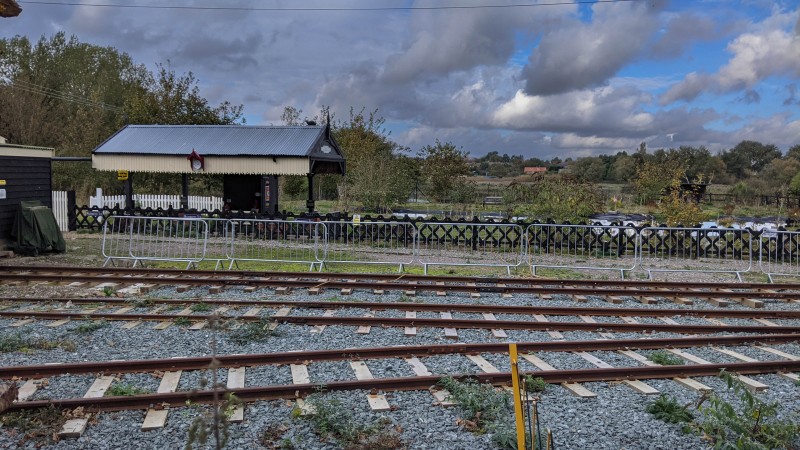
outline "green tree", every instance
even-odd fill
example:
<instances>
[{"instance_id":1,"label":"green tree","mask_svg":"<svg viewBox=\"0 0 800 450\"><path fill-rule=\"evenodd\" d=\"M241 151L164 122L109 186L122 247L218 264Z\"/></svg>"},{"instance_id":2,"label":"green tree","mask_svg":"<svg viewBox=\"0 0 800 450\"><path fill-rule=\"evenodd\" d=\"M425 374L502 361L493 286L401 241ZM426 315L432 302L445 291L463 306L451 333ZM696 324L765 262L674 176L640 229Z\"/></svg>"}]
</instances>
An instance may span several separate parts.
<instances>
[{"instance_id":1,"label":"green tree","mask_svg":"<svg viewBox=\"0 0 800 450\"><path fill-rule=\"evenodd\" d=\"M592 184L581 182L572 176L556 175L537 175L532 183L512 183L508 188L503 198L513 205L515 214L543 220L551 219L557 222L569 221L573 223L584 221L591 215L603 209L604 200Z\"/></svg>"},{"instance_id":2,"label":"green tree","mask_svg":"<svg viewBox=\"0 0 800 450\"><path fill-rule=\"evenodd\" d=\"M799 160L800 160L800 144L796 144L788 149L786 156L788 158L793 158Z\"/></svg>"},{"instance_id":3,"label":"green tree","mask_svg":"<svg viewBox=\"0 0 800 450\"><path fill-rule=\"evenodd\" d=\"M336 123L333 127L333 135L346 157L348 170L346 175L339 183L338 190L341 207L346 210L353 206L354 201L361 202L367 209L377 211L383 210L407 199L410 192L409 184L406 179L408 174L404 171L408 166L400 161L399 155L406 150L395 143L389 138L389 132L383 127L385 120L379 116L377 110L365 115L363 109L357 113L351 107L349 121Z\"/></svg>"},{"instance_id":4,"label":"green tree","mask_svg":"<svg viewBox=\"0 0 800 450\"><path fill-rule=\"evenodd\" d=\"M667 160L663 162L658 162L654 160L646 162L639 167L633 182L640 203L645 204L649 204L658 200L673 183L675 174L678 173L683 173L683 167L677 160Z\"/></svg>"},{"instance_id":5,"label":"green tree","mask_svg":"<svg viewBox=\"0 0 800 450\"><path fill-rule=\"evenodd\" d=\"M743 179L750 173L758 173L768 164L773 160L781 157L781 152L776 146L771 144L767 145L759 142L744 140L739 143L733 148L721 154L721 158L725 163L729 172L737 179Z\"/></svg>"},{"instance_id":6,"label":"green tree","mask_svg":"<svg viewBox=\"0 0 800 450\"><path fill-rule=\"evenodd\" d=\"M455 189L462 189L466 180L465 176L470 173L467 158L468 153L460 150L451 143L442 143L437 139L433 146L429 145L420 150L420 157L424 159L422 166L422 173L427 183L429 196L439 202L447 201L452 197Z\"/></svg>"}]
</instances>

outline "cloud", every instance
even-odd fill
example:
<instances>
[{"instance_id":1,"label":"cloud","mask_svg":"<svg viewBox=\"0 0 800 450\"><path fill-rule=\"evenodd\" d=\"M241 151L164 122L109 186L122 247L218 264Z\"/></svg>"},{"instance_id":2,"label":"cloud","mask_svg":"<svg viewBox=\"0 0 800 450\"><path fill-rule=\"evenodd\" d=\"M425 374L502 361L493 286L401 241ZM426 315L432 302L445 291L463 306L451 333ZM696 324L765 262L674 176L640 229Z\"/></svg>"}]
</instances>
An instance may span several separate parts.
<instances>
[{"instance_id":1,"label":"cloud","mask_svg":"<svg viewBox=\"0 0 800 450\"><path fill-rule=\"evenodd\" d=\"M748 104L752 104L759 103L761 99L760 95L757 91L752 89L747 89L742 96L737 99L737 101L743 103Z\"/></svg>"},{"instance_id":2,"label":"cloud","mask_svg":"<svg viewBox=\"0 0 800 450\"><path fill-rule=\"evenodd\" d=\"M521 75L525 82L525 93L532 95L553 95L603 84L628 63L640 55L659 26L657 13L661 8L661 3L654 5L650 2L613 5L599 4L594 7L592 21L587 23L576 20L561 28L544 35L539 44L532 52Z\"/></svg>"},{"instance_id":3,"label":"cloud","mask_svg":"<svg viewBox=\"0 0 800 450\"><path fill-rule=\"evenodd\" d=\"M756 25L753 31L742 34L729 43L726 50L733 55L716 73L710 74L693 72L687 75L685 80L674 85L661 96L661 104L666 105L680 100L691 101L705 92L724 93L750 89L762 80L772 76L787 76L795 78L800 77L800 36L787 28L798 14L798 10L791 13L779 13Z\"/></svg>"},{"instance_id":4,"label":"cloud","mask_svg":"<svg viewBox=\"0 0 800 450\"><path fill-rule=\"evenodd\" d=\"M657 41L651 46L649 50L652 56L662 58L674 58L682 55L686 48L699 41L710 40L718 36L720 27L716 21L710 17L693 13L686 13L682 14L677 14L668 21Z\"/></svg>"},{"instance_id":5,"label":"cloud","mask_svg":"<svg viewBox=\"0 0 800 450\"><path fill-rule=\"evenodd\" d=\"M430 10L414 11L411 16L411 33L401 51L391 55L386 61L384 79L391 84L404 84L416 78L430 78L434 76L445 76L451 72L466 70L480 66L502 65L506 63L515 51L516 40L520 32L529 32L539 27L553 26L576 7L559 8L514 7L509 8L475 9L434 11ZM414 6L433 6L441 3L433 0L415 1ZM460 7L473 4L461 2Z\"/></svg>"}]
</instances>

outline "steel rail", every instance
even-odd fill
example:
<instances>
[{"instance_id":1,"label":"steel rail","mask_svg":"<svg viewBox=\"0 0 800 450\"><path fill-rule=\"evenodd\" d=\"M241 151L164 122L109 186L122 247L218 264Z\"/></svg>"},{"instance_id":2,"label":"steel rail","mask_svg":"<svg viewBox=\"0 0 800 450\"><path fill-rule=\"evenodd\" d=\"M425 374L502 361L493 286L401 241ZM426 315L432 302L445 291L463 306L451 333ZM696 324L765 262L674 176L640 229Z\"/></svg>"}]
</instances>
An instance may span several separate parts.
<instances>
[{"instance_id":1,"label":"steel rail","mask_svg":"<svg viewBox=\"0 0 800 450\"><path fill-rule=\"evenodd\" d=\"M305 325L374 326L447 328L466 329L497 329L543 331L601 331L634 332L711 333L729 332L738 333L800 333L800 326L733 325L661 324L638 323L580 322L501 320L466 319L416 318L345 316L284 316L274 317L242 316L226 317L221 318L251 322L265 319L281 323ZM84 320L97 319L127 321L137 320L150 321L173 321L179 319L195 321L211 320L219 317L212 315L171 315L140 313L104 313L100 312L84 313L72 311L64 312L38 311L0 311L0 317L34 318L54 320L69 319Z\"/></svg>"},{"instance_id":2,"label":"steel rail","mask_svg":"<svg viewBox=\"0 0 800 450\"><path fill-rule=\"evenodd\" d=\"M800 290L800 283L738 283L734 284L722 282L680 282L633 280L574 280L539 278L491 277L471 276L441 276L410 274L341 273L315 272L291 272L234 270L230 271L132 268L73 267L59 266L34 266L16 267L0 266L0 272L8 271L29 272L33 271L50 273L59 272L142 275L153 274L178 277L187 276L197 277L201 276L212 277L223 275L227 277L238 277L242 280L267 277L308 279L318 283L323 281L357 279L387 282L423 282L434 283L438 281L456 283L507 284L533 286L555 285L600 287L605 286L621 286L651 288L670 288L686 289L687 285L694 288L723 289L745 289L773 291L778 290ZM136 278L126 276L126 281L134 281ZM767 291L766 295L775 295Z\"/></svg>"},{"instance_id":3,"label":"steel rail","mask_svg":"<svg viewBox=\"0 0 800 450\"><path fill-rule=\"evenodd\" d=\"M328 361L382 359L389 358L424 357L451 354L507 353L508 343L493 343L465 344L448 344L321 350L280 352L276 353L219 355L214 357L214 363L219 367L231 367L298 364ZM698 336L678 338L627 339L526 342L516 343L520 352L575 352L584 351L645 350L669 348L686 348L708 346L733 346L751 344L780 344L800 341L800 336L793 334ZM111 374L140 372L208 369L213 361L211 356L115 361L97 361L0 367L0 379L35 378L71 374Z\"/></svg>"},{"instance_id":4,"label":"steel rail","mask_svg":"<svg viewBox=\"0 0 800 450\"><path fill-rule=\"evenodd\" d=\"M625 307L569 307L498 305L450 304L407 302L326 301L288 300L228 300L217 298L160 299L147 298L154 304L179 305L207 304L239 307L248 306L277 307L288 306L313 309L354 308L376 310L385 310L481 313L488 312L500 314L533 314L569 316L576 315L603 316L656 317L672 317L676 315L697 317L783 319L800 319L800 310L743 309L739 310L726 308L708 309L633 308ZM48 303L99 304L119 306L132 306L134 301L130 298L88 297L75 298L69 297L54 298L22 297L0 297L0 302L25 303Z\"/></svg>"},{"instance_id":5,"label":"steel rail","mask_svg":"<svg viewBox=\"0 0 800 450\"><path fill-rule=\"evenodd\" d=\"M344 381L336 381L319 384L310 383L306 384L276 385L226 389L215 392L210 390L92 398L57 399L19 402L12 404L8 411L40 408L54 405L61 408L75 408L82 407L89 412L148 408L155 405L183 406L188 401L194 403L212 403L220 392L229 392L243 401L274 400L308 395L320 391L378 390L386 391L427 389L441 380L442 376L422 376ZM683 377L716 376L723 370L741 374L752 374L800 371L800 361L778 361L684 365L674 366L647 366L589 369L555 370L524 372L534 374L550 384L606 381L660 379ZM461 380L468 378L476 379L481 382L502 385L509 383L511 375L507 372L453 376Z\"/></svg>"},{"instance_id":6,"label":"steel rail","mask_svg":"<svg viewBox=\"0 0 800 450\"><path fill-rule=\"evenodd\" d=\"M336 280L324 281L309 279L238 278L230 276L214 278L172 278L161 276L132 276L113 275L98 277L79 274L74 275L48 274L0 273L0 281L46 281L69 282L81 281L129 284L144 283L163 285L191 285L198 286L221 285L225 286L240 285L263 287L287 287L306 288L317 287L329 289L355 288L405 290L471 292L543 294L618 296L645 295L667 297L719 298L742 299L758 298L795 300L800 299L800 291L789 292L737 291L727 292L705 291L683 291L647 290L641 291L623 288L567 287L521 286L506 285L502 286L485 286L420 284L413 282L373 282Z\"/></svg>"}]
</instances>

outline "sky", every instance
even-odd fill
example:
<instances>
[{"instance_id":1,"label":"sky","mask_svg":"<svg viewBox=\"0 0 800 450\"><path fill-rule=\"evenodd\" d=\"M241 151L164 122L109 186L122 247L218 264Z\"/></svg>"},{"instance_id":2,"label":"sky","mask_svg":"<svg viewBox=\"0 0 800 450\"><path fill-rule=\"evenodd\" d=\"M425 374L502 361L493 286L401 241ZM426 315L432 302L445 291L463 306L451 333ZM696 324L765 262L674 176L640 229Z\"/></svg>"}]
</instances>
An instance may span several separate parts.
<instances>
[{"instance_id":1,"label":"sky","mask_svg":"<svg viewBox=\"0 0 800 450\"><path fill-rule=\"evenodd\" d=\"M634 152L642 141L651 149L702 145L717 153L748 139L776 145L783 151L800 142L800 0L647 0L572 2L565 0L224 0L51 0L65 5L18 1L24 10L18 18L0 19L0 39L22 34L34 40L62 31L92 44L117 47L154 71L156 63L168 63L177 73L194 72L203 95L214 105L226 100L243 105L247 125L280 125L284 107L293 106L311 118L327 105L334 113L334 120L347 120L350 110L378 111L394 141L414 153L438 140L452 143L476 158L489 152L547 159ZM138 6L134 7L89 6L93 4Z\"/></svg>"}]
</instances>

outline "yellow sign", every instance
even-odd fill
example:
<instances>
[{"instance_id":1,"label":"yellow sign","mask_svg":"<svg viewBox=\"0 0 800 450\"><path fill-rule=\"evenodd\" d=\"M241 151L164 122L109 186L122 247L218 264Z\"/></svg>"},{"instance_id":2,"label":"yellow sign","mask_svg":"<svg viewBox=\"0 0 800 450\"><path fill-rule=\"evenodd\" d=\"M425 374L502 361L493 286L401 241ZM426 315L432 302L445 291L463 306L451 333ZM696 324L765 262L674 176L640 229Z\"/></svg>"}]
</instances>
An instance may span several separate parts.
<instances>
[{"instance_id":1,"label":"yellow sign","mask_svg":"<svg viewBox=\"0 0 800 450\"><path fill-rule=\"evenodd\" d=\"M6 180L2 179L0 179L0 186L2 186L6 185Z\"/></svg>"},{"instance_id":2,"label":"yellow sign","mask_svg":"<svg viewBox=\"0 0 800 450\"><path fill-rule=\"evenodd\" d=\"M129 172L126 170L118 170L117 173L117 178L119 181L123 181L128 180Z\"/></svg>"},{"instance_id":3,"label":"yellow sign","mask_svg":"<svg viewBox=\"0 0 800 450\"><path fill-rule=\"evenodd\" d=\"M360 224L361 220L360 214L354 214L352 217L353 224Z\"/></svg>"}]
</instances>

